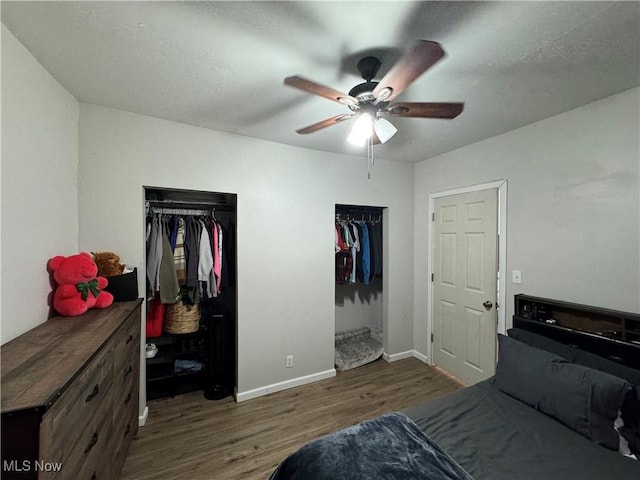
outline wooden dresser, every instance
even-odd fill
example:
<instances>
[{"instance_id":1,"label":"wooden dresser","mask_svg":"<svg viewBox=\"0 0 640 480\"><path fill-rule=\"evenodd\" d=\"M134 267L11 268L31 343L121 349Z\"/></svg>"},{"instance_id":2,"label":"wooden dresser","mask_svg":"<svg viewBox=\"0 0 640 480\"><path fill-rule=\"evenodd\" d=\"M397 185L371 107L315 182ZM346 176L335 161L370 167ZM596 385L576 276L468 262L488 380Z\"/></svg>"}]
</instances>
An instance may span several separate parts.
<instances>
[{"instance_id":1,"label":"wooden dresser","mask_svg":"<svg viewBox=\"0 0 640 480\"><path fill-rule=\"evenodd\" d=\"M129 302L118 302L105 309L93 309L78 317L54 317L1 347L2 470L1 479L61 479L111 480L119 477L132 437L137 432L140 350L141 299Z\"/></svg>"}]
</instances>

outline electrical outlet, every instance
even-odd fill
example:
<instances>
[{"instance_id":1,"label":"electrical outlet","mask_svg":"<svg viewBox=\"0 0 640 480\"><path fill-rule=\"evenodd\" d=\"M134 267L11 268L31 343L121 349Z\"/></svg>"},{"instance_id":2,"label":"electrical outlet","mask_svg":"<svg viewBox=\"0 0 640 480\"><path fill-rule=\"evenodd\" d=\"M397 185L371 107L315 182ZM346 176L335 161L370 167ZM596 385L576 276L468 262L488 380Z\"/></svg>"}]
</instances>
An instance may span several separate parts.
<instances>
[{"instance_id":1,"label":"electrical outlet","mask_svg":"<svg viewBox=\"0 0 640 480\"><path fill-rule=\"evenodd\" d=\"M512 283L515 284L521 284L521 271L515 270L513 270L512 273Z\"/></svg>"},{"instance_id":2,"label":"electrical outlet","mask_svg":"<svg viewBox=\"0 0 640 480\"><path fill-rule=\"evenodd\" d=\"M286 358L286 368L293 367L293 355L287 355Z\"/></svg>"}]
</instances>

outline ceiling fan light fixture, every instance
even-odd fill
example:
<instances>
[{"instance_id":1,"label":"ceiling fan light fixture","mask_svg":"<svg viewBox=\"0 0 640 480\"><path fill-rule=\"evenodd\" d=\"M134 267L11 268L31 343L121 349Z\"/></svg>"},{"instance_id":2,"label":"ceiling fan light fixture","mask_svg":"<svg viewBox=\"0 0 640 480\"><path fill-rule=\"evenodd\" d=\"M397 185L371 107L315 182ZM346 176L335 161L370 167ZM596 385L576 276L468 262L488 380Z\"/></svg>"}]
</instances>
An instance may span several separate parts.
<instances>
[{"instance_id":1,"label":"ceiling fan light fixture","mask_svg":"<svg viewBox=\"0 0 640 480\"><path fill-rule=\"evenodd\" d=\"M373 122L370 113L362 113L356 120L347 139L348 142L356 146L364 146L373 133Z\"/></svg>"},{"instance_id":2,"label":"ceiling fan light fixture","mask_svg":"<svg viewBox=\"0 0 640 480\"><path fill-rule=\"evenodd\" d=\"M379 118L373 125L373 129L380 142L384 143L394 136L397 131L396 127L390 122L383 118Z\"/></svg>"}]
</instances>

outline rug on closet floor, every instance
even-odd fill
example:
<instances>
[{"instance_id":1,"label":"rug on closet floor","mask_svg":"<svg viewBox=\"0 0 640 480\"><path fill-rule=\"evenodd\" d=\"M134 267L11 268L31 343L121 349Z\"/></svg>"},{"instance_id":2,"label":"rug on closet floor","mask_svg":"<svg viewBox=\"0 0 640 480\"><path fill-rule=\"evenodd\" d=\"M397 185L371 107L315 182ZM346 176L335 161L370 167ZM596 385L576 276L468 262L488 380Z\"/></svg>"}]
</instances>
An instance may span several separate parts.
<instances>
[{"instance_id":1,"label":"rug on closet floor","mask_svg":"<svg viewBox=\"0 0 640 480\"><path fill-rule=\"evenodd\" d=\"M359 328L336 333L335 340L335 366L338 371L342 371L358 367L374 361L382 356L383 350L382 330L378 327L373 326L365 326Z\"/></svg>"}]
</instances>

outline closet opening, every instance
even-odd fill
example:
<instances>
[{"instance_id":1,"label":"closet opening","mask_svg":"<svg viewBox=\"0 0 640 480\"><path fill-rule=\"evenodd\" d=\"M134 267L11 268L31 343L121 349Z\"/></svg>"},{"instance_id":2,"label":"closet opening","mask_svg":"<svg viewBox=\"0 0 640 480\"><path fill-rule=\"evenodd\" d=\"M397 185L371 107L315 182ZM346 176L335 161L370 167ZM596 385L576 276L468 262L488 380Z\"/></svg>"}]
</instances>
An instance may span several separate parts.
<instances>
[{"instance_id":1,"label":"closet opening","mask_svg":"<svg viewBox=\"0 0 640 480\"><path fill-rule=\"evenodd\" d=\"M146 391L148 400L171 396L195 390L202 390L205 397L212 400L224 398L232 394L237 386L237 263L236 244L237 194L144 186L145 216L146 292L147 306L146 329Z\"/></svg>"},{"instance_id":2,"label":"closet opening","mask_svg":"<svg viewBox=\"0 0 640 480\"><path fill-rule=\"evenodd\" d=\"M358 367L374 361L383 355L383 207L336 204L335 209L335 366L338 372Z\"/></svg>"}]
</instances>

